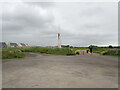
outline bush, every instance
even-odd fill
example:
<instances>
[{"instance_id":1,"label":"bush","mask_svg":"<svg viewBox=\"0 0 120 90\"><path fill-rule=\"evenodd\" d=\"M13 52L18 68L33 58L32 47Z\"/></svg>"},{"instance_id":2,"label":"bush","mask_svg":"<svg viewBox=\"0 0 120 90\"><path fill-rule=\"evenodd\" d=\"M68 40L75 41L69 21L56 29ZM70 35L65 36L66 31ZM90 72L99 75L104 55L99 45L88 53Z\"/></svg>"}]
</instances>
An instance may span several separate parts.
<instances>
[{"instance_id":1,"label":"bush","mask_svg":"<svg viewBox=\"0 0 120 90\"><path fill-rule=\"evenodd\" d=\"M109 50L107 51L107 55L120 55L120 50L115 49L117 50Z\"/></svg>"},{"instance_id":2,"label":"bush","mask_svg":"<svg viewBox=\"0 0 120 90\"><path fill-rule=\"evenodd\" d=\"M109 45L109 48L113 48L113 46L111 45Z\"/></svg>"},{"instance_id":3,"label":"bush","mask_svg":"<svg viewBox=\"0 0 120 90\"><path fill-rule=\"evenodd\" d=\"M120 56L120 49L114 48L105 48L97 47L99 48L94 48L93 51L94 53L98 53L104 55L116 56Z\"/></svg>"},{"instance_id":4,"label":"bush","mask_svg":"<svg viewBox=\"0 0 120 90\"><path fill-rule=\"evenodd\" d=\"M16 48L4 48L2 51L2 59L8 59L17 58L21 58L25 57L25 54L21 52L22 51Z\"/></svg>"},{"instance_id":5,"label":"bush","mask_svg":"<svg viewBox=\"0 0 120 90\"><path fill-rule=\"evenodd\" d=\"M107 51L102 51L101 54L103 55L107 55Z\"/></svg>"}]
</instances>

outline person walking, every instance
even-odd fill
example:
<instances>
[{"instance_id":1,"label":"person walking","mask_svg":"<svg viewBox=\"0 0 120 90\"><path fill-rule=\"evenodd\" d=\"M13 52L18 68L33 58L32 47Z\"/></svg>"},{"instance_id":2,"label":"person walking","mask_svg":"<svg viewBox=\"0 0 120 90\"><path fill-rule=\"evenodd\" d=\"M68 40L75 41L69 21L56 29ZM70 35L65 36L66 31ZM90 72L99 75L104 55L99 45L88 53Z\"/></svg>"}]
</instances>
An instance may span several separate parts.
<instances>
[{"instance_id":1,"label":"person walking","mask_svg":"<svg viewBox=\"0 0 120 90\"><path fill-rule=\"evenodd\" d=\"M92 55L92 47L90 47L90 52Z\"/></svg>"}]
</instances>

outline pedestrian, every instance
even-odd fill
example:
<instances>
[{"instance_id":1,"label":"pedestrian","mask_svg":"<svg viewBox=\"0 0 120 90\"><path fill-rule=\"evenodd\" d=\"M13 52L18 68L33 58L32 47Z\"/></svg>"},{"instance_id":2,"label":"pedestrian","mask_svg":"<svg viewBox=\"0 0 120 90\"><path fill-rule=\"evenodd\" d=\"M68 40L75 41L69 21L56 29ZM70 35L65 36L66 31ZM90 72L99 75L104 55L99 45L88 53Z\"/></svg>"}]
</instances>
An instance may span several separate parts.
<instances>
[{"instance_id":1,"label":"pedestrian","mask_svg":"<svg viewBox=\"0 0 120 90\"><path fill-rule=\"evenodd\" d=\"M92 55L92 47L90 47L90 52Z\"/></svg>"}]
</instances>

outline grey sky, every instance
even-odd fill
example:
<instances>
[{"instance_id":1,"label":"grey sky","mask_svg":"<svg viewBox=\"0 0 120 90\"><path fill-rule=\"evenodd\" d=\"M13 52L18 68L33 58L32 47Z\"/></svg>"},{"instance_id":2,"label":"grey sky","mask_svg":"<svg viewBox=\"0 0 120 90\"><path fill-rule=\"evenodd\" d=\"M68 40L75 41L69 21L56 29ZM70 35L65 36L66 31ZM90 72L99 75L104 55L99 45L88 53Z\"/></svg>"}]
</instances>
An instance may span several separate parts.
<instances>
[{"instance_id":1,"label":"grey sky","mask_svg":"<svg viewBox=\"0 0 120 90\"><path fill-rule=\"evenodd\" d=\"M14 2L10 3L4 3L3 6L2 18L3 24L2 23L3 29L3 41L12 42L21 42L26 43L30 45L35 45L46 46L57 45L57 38L58 28L60 25L61 40L62 38L62 44L67 44L75 46L88 46L92 44L99 45L109 45L109 44L113 45L117 45L118 41L118 10L117 3L115 2L21 2L17 3Z\"/></svg>"}]
</instances>

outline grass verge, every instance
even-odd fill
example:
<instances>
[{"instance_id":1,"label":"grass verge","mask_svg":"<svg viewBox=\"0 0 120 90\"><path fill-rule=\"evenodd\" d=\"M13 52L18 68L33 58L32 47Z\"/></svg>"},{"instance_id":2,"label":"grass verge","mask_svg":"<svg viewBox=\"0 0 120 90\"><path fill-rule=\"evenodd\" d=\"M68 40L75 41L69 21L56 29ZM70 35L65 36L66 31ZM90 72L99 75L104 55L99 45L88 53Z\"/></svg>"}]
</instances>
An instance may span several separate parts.
<instances>
[{"instance_id":1,"label":"grass verge","mask_svg":"<svg viewBox=\"0 0 120 90\"><path fill-rule=\"evenodd\" d=\"M114 48L95 48L94 47L93 52L96 53L103 55L112 56L120 57L120 49Z\"/></svg>"},{"instance_id":2,"label":"grass verge","mask_svg":"<svg viewBox=\"0 0 120 90\"><path fill-rule=\"evenodd\" d=\"M3 48L2 51L2 57L0 58L5 59L19 58L24 58L25 56L26 55L22 52L21 51L20 49L16 48Z\"/></svg>"},{"instance_id":3,"label":"grass verge","mask_svg":"<svg viewBox=\"0 0 120 90\"><path fill-rule=\"evenodd\" d=\"M75 55L75 52L68 48L54 48L40 47L31 47L27 48L3 48L2 51L2 56L1 54L2 58L2 59L6 59L19 58L24 58L25 56L26 55L22 52L32 52L43 53L47 54L60 55Z\"/></svg>"},{"instance_id":4,"label":"grass verge","mask_svg":"<svg viewBox=\"0 0 120 90\"><path fill-rule=\"evenodd\" d=\"M21 48L21 51L24 52L36 52L49 54L58 55L75 55L74 51L70 50L72 49L66 48L54 48L40 47L33 47L29 48Z\"/></svg>"}]
</instances>

